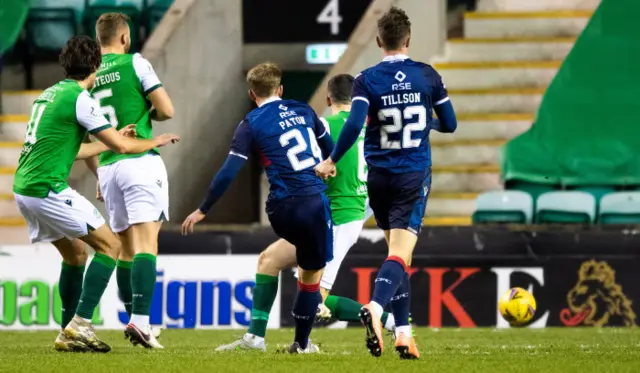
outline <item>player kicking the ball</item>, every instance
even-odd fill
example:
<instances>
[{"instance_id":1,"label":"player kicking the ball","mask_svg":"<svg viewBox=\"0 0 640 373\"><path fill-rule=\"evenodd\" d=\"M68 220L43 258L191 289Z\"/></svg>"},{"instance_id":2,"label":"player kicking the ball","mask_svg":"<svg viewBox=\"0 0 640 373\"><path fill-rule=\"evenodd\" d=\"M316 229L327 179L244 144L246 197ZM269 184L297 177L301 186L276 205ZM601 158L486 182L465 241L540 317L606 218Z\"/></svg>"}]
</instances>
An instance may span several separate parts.
<instances>
[{"instance_id":1,"label":"player kicking the ball","mask_svg":"<svg viewBox=\"0 0 640 373\"><path fill-rule=\"evenodd\" d=\"M169 134L162 135L152 140L138 140L122 136L110 125L87 90L93 86L97 69L101 62L100 49L96 42L85 36L71 38L61 51L60 62L68 79L64 80L45 90L33 103L25 139L14 180L13 191L18 208L27 222L31 242L51 242L58 250L63 258L59 283L62 306L62 330L56 340L55 348L62 351L87 351L108 352L111 347L97 338L90 321L113 272L121 246L119 241L113 234L96 208L85 198L69 187L67 180L74 160L91 157L109 149L118 153L137 153L178 140L177 136ZM83 242L95 249L96 253L83 278L87 256ZM102 142L82 145L87 133L91 133Z\"/></svg>"},{"instance_id":2,"label":"player kicking the ball","mask_svg":"<svg viewBox=\"0 0 640 373\"><path fill-rule=\"evenodd\" d=\"M290 100L282 100L281 70L273 63L262 63L251 69L247 75L251 98L259 107L250 112L236 129L228 158L211 183L208 195L200 207L187 217L182 226L183 234L191 233L195 224L202 220L215 202L221 197L246 161L253 148L260 154L270 185L270 193L265 207L274 232L295 246L295 257L299 271L298 292L292 309L295 325L294 343L289 348L289 353L318 353L318 347L310 343L309 339L318 306L322 300L319 290L321 277L327 261L331 260L333 253L333 226L329 201L325 195L326 185L314 172L314 166L321 161L323 152L328 155L333 148L333 143L324 126L312 109L306 104Z\"/></svg>"},{"instance_id":3,"label":"player kicking the ball","mask_svg":"<svg viewBox=\"0 0 640 373\"><path fill-rule=\"evenodd\" d=\"M349 250L356 242L367 218L366 213L367 186L366 181L367 173L363 150L364 133L360 134L357 144L348 150L337 167L337 176L328 180L326 194L330 201L334 226L334 258L326 267L320 283L325 308L321 303L317 317L323 319L334 317L341 321L360 321L359 314L362 304L347 298L329 295L338 273L341 264ZM284 239L279 239L260 254L253 297L252 316L248 331L242 338L229 344L218 347L216 351L258 350L266 351L265 336L270 312L277 295L279 272L296 265L295 247ZM338 137L350 112L353 80L352 75L342 74L332 77L328 83L328 92L327 103L332 111L332 116L321 118L331 136ZM393 316L384 312L382 319L383 324L390 330L394 327Z\"/></svg>"},{"instance_id":4,"label":"player kicking the ball","mask_svg":"<svg viewBox=\"0 0 640 373\"><path fill-rule=\"evenodd\" d=\"M381 316L385 306L390 302L396 324L396 350L401 359L414 359L419 357L409 322L410 302L410 283L407 271L422 223L431 181L431 162L428 135L430 128L438 129L443 132L453 132L457 125L454 111L440 76L430 65L411 60L406 54L410 43L411 24L405 12L393 6L378 22L377 44L383 49L385 57L382 62L364 71L355 78L353 91L352 110L331 156L315 169L321 177L329 177L336 172L336 164L357 140L368 114L370 120L365 132L365 157L369 167L368 178L369 199L378 225L384 231L390 254L377 273L372 301L361 309L360 316L366 331L367 348L375 356L380 356L383 351ZM432 108L436 111L440 122L434 123L432 116Z\"/></svg>"},{"instance_id":5,"label":"player kicking the ball","mask_svg":"<svg viewBox=\"0 0 640 373\"><path fill-rule=\"evenodd\" d=\"M169 217L169 204L167 171L157 149L146 149L140 153L124 155L109 151L100 154L98 173L99 185L112 228L121 239L123 248L116 266L116 278L121 298L130 317L125 333L133 344L140 344L147 348L163 348L156 339L157 332L150 327L149 318L156 278L156 259L158 248L158 234L163 221L167 221ZM105 13L96 22L96 33L104 60L97 73L96 83L92 93L108 117L112 126L119 129L128 123L135 123L138 138L149 139L152 135L152 119L159 121L170 119L174 111L172 103L150 63L139 54L127 54L131 42L127 16L121 13Z\"/></svg>"}]
</instances>

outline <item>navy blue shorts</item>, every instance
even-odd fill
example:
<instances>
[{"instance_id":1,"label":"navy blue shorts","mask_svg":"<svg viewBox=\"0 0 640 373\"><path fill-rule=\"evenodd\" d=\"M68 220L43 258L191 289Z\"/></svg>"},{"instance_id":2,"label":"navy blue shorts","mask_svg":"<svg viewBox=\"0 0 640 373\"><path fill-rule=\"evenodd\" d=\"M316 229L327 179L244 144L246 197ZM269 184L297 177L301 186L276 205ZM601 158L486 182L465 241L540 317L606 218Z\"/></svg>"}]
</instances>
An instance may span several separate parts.
<instances>
[{"instance_id":1,"label":"navy blue shorts","mask_svg":"<svg viewBox=\"0 0 640 373\"><path fill-rule=\"evenodd\" d=\"M267 213L273 229L278 236L286 240L295 246L298 266L306 270L318 270L324 268L327 262L333 260L333 225L329 200L324 193L300 197L290 197L275 201L268 202Z\"/></svg>"},{"instance_id":2,"label":"navy blue shorts","mask_svg":"<svg viewBox=\"0 0 640 373\"><path fill-rule=\"evenodd\" d=\"M431 184L431 167L421 172L394 174L384 169L374 168L369 168L368 175L368 190L370 202L378 227L383 230L396 229L406 229L418 235L421 228Z\"/></svg>"}]
</instances>

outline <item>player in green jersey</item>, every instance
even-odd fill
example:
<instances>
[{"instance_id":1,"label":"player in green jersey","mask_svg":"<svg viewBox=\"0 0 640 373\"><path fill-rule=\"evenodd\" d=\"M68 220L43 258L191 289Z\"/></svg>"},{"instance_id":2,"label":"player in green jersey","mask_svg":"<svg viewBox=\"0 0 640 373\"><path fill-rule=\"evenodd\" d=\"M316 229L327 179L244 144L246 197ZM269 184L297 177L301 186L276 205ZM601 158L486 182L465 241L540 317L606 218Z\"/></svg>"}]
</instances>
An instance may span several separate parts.
<instances>
[{"instance_id":1,"label":"player in green jersey","mask_svg":"<svg viewBox=\"0 0 640 373\"><path fill-rule=\"evenodd\" d=\"M360 321L359 313L362 305L351 299L329 295L338 273L341 264L349 250L356 242L367 218L371 216L367 207L367 172L363 149L364 132L359 140L344 156L337 165L337 176L327 180L328 188L326 192L331 204L332 216L334 223L334 259L326 265L320 284L324 303L320 306L317 317L325 319L330 318L332 313L339 321ZM260 254L253 297L252 315L248 332L240 339L229 344L218 347L216 351L256 350L267 351L264 339L270 312L276 297L278 288L278 276L281 271L296 266L295 247L283 239L279 239ZM333 76L328 83L328 91L327 104L331 107L332 115L321 119L332 137L337 138L350 112L353 77L346 74ZM395 327L393 316L385 313L383 317L384 326L391 330ZM314 345L313 352L319 351Z\"/></svg>"},{"instance_id":2,"label":"player in green jersey","mask_svg":"<svg viewBox=\"0 0 640 373\"><path fill-rule=\"evenodd\" d=\"M27 127L25 140L14 179L13 191L18 208L27 222L31 242L51 242L64 258L59 282L62 305L62 329L55 343L56 349L66 351L89 351L108 352L111 347L97 338L90 321L113 272L121 246L96 208L85 198L69 187L67 179L75 159L90 157L108 149L121 153L135 153L162 146L179 138L169 133L152 140L138 140L122 136L110 125L87 90L93 86L97 69L101 62L100 47L91 38L84 36L70 39L61 51L60 62L68 79L62 81L45 90L34 102ZM96 253L83 278L87 255L83 242L94 248ZM94 134L102 143L82 145L88 133Z\"/></svg>"},{"instance_id":3,"label":"player in green jersey","mask_svg":"<svg viewBox=\"0 0 640 373\"><path fill-rule=\"evenodd\" d=\"M117 264L116 275L120 296L130 317L125 333L132 342L148 348L163 348L156 339L157 332L150 327L149 318L156 278L156 259L158 248L158 235L162 222L169 220L169 200L167 171L157 149L152 149L134 154L123 155L108 151L100 154L98 172L99 186L109 218L110 225L123 242L123 249ZM104 13L96 22L96 34L102 50L102 63L97 73L96 82L92 92L114 127L120 128L127 123L135 123L138 138L149 139L152 135L152 120L161 121L169 119L173 116L173 105L150 63L139 54L127 54L131 42L128 16L121 13Z\"/></svg>"}]
</instances>

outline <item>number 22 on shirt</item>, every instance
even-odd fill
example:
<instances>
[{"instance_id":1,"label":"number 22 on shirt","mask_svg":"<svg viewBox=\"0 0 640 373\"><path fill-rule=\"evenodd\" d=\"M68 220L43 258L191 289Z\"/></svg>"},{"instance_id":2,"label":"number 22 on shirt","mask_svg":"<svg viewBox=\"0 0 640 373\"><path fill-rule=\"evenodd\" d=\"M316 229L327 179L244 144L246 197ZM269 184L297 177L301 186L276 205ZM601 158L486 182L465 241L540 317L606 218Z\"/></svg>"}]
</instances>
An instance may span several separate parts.
<instances>
[{"instance_id":1,"label":"number 22 on shirt","mask_svg":"<svg viewBox=\"0 0 640 373\"><path fill-rule=\"evenodd\" d=\"M380 147L383 149L399 149L416 148L420 146L422 140L413 138L412 133L425 130L427 126L426 113L426 109L423 105L407 106L402 112L399 108L389 108L381 109L378 113L378 119L382 122L390 118L393 124L387 125L380 126ZM389 140L389 134L402 132L402 136L400 140ZM406 123L403 127L404 120L410 120L417 116L417 122Z\"/></svg>"}]
</instances>

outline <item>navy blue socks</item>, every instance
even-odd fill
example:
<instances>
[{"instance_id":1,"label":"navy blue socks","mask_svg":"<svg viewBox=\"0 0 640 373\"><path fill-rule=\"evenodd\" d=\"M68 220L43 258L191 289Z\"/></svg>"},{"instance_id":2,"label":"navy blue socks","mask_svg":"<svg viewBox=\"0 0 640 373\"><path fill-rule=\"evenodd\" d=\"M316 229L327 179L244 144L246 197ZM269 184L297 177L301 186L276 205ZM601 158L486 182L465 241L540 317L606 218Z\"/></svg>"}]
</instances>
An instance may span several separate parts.
<instances>
[{"instance_id":1,"label":"navy blue socks","mask_svg":"<svg viewBox=\"0 0 640 373\"><path fill-rule=\"evenodd\" d=\"M292 314L294 318L295 326L295 333L294 342L298 343L301 349L305 349L307 346L309 338L313 325L318 306L322 298L319 291L320 287L319 283L312 285L306 285L298 282L298 286L299 290L295 299Z\"/></svg>"}]
</instances>

